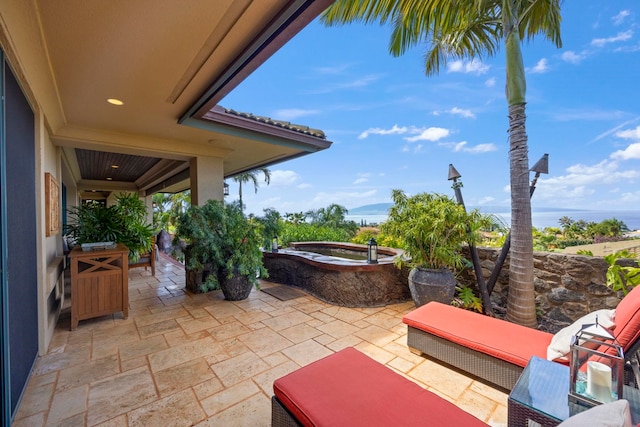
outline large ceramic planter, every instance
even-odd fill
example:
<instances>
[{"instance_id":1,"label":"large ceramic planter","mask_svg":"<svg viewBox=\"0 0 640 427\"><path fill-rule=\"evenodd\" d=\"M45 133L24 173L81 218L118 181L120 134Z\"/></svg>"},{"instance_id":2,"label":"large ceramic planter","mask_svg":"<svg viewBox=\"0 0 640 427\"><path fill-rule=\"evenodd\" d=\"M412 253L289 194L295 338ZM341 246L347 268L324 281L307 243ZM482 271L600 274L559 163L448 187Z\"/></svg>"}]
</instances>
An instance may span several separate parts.
<instances>
[{"instance_id":1,"label":"large ceramic planter","mask_svg":"<svg viewBox=\"0 0 640 427\"><path fill-rule=\"evenodd\" d=\"M408 278L409 286L414 303L418 307L432 301L437 301L446 304L450 304L455 294L455 287L457 283L450 269L436 269L413 268L410 272Z\"/></svg>"},{"instance_id":2,"label":"large ceramic planter","mask_svg":"<svg viewBox=\"0 0 640 427\"><path fill-rule=\"evenodd\" d=\"M220 286L224 295L226 300L233 301L243 300L248 298L253 286L248 277L244 275L236 274L234 273L230 278L226 272L221 273L220 282Z\"/></svg>"}]
</instances>

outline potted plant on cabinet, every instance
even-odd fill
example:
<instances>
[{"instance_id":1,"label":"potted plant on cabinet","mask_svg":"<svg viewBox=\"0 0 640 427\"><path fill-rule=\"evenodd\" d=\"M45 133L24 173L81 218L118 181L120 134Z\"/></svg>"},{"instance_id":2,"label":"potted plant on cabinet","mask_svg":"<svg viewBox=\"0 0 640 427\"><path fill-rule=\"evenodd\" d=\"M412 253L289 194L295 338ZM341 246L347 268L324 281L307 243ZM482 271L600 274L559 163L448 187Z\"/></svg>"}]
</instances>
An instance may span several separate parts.
<instances>
[{"instance_id":1,"label":"potted plant on cabinet","mask_svg":"<svg viewBox=\"0 0 640 427\"><path fill-rule=\"evenodd\" d=\"M187 272L187 288L195 292L204 292L220 287L227 300L239 300L247 298L253 286L258 287L258 277L266 277L267 273L262 264L260 224L256 220L245 217L238 202L227 204L216 200L209 200L204 206L192 206L178 218L174 243L178 247L185 253L185 268Z\"/></svg>"},{"instance_id":2,"label":"potted plant on cabinet","mask_svg":"<svg viewBox=\"0 0 640 427\"><path fill-rule=\"evenodd\" d=\"M143 200L139 199L136 194L121 193L116 196L116 203L110 206L94 201L88 202L69 209L70 223L65 226L64 233L72 239L75 244L107 242L123 243L129 250L129 262L135 262L139 259L141 254L150 252L152 243L153 227L145 222L146 212L146 207Z\"/></svg>"},{"instance_id":3,"label":"potted plant on cabinet","mask_svg":"<svg viewBox=\"0 0 640 427\"><path fill-rule=\"evenodd\" d=\"M398 241L405 252L404 257L396 259L398 267L407 264L411 269L408 280L411 293L417 307L433 300L450 304L455 294L456 281L452 271L470 263L461 255L460 248L465 243L476 243L479 237L478 229L487 221L477 210L467 213L463 207L445 195L434 193L420 193L410 197L400 190L395 189L391 191L394 204L390 209L388 219L382 226L382 232Z\"/></svg>"}]
</instances>

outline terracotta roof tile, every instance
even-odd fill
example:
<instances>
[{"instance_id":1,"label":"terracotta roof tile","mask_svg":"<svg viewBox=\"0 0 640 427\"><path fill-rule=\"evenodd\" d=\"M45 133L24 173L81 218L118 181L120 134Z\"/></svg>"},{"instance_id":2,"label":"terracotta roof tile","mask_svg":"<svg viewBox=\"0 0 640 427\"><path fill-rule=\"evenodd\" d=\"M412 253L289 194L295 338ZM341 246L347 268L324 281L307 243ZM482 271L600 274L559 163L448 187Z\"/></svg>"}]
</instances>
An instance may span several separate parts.
<instances>
[{"instance_id":1,"label":"terracotta roof tile","mask_svg":"<svg viewBox=\"0 0 640 427\"><path fill-rule=\"evenodd\" d=\"M323 131L306 126L295 124L289 122L278 120L263 116L258 116L248 113L236 111L232 109L224 108L224 113L252 120L274 126L290 130L322 139L326 139L325 133Z\"/></svg>"}]
</instances>

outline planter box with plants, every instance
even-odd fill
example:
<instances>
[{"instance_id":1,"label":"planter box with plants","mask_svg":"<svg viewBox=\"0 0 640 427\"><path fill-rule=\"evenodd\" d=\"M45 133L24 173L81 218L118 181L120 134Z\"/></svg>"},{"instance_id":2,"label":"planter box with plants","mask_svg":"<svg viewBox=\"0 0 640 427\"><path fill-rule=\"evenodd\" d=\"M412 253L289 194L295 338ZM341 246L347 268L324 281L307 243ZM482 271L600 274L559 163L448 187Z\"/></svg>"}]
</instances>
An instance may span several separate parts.
<instances>
[{"instance_id":1,"label":"planter box with plants","mask_svg":"<svg viewBox=\"0 0 640 427\"><path fill-rule=\"evenodd\" d=\"M262 264L262 253L259 246L262 244L261 225L255 218L247 218L243 213L239 203L226 204L216 200L208 200L204 206L192 206L178 218L174 243L185 255L186 288L193 292L204 292L221 288L226 300L239 300L247 298L253 286L258 287L258 277L266 277L267 273Z\"/></svg>"},{"instance_id":2,"label":"planter box with plants","mask_svg":"<svg viewBox=\"0 0 640 427\"><path fill-rule=\"evenodd\" d=\"M408 277L410 290L416 306L421 306L430 301L437 301L447 304L451 303L455 293L457 282L452 272L470 263L461 255L461 246L466 243L474 243L479 239L478 229L488 221L476 210L467 213L463 207L445 195L434 193L420 193L410 197L400 190L392 190L392 197L394 204L390 209L388 219L382 226L382 232L398 241L405 252L404 256L396 259L398 266L407 265L412 268Z\"/></svg>"},{"instance_id":3,"label":"planter box with plants","mask_svg":"<svg viewBox=\"0 0 640 427\"><path fill-rule=\"evenodd\" d=\"M129 250L129 261L135 263L142 254L151 252L153 229L145 220L147 211L144 202L134 194L122 193L116 196L116 204L109 206L96 202L85 203L69 209L70 223L65 226L64 233L76 244L85 247L99 246L108 243L115 244L120 243L125 245Z\"/></svg>"}]
</instances>

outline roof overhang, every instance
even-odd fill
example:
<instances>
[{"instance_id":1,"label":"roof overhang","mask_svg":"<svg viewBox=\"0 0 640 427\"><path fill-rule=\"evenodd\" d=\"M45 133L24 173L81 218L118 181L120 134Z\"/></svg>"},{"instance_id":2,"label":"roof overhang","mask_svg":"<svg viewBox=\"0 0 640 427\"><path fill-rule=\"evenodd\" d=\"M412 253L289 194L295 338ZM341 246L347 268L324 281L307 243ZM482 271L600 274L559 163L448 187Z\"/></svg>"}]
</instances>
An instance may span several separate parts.
<instances>
[{"instance_id":1,"label":"roof overhang","mask_svg":"<svg viewBox=\"0 0 640 427\"><path fill-rule=\"evenodd\" d=\"M244 117L216 106L224 96L330 5L331 0L195 0L188 2L169 0L66 0L62 2L36 0L27 2L0 2L0 43L35 110L42 111L43 124L52 143L63 148L63 157L76 181L87 188L101 183L105 186L131 186L145 192L181 173L183 177L189 160L197 156L222 158L225 177L273 164L328 148L331 144L321 134L306 134L299 125L282 126L282 122L257 120L251 113ZM157 159L163 162L131 181L113 179L110 183L83 176L82 169L105 167L97 164L80 165L76 149ZM123 107L107 104L106 98L118 98L124 101ZM172 184L174 191L185 186Z\"/></svg>"}]
</instances>

